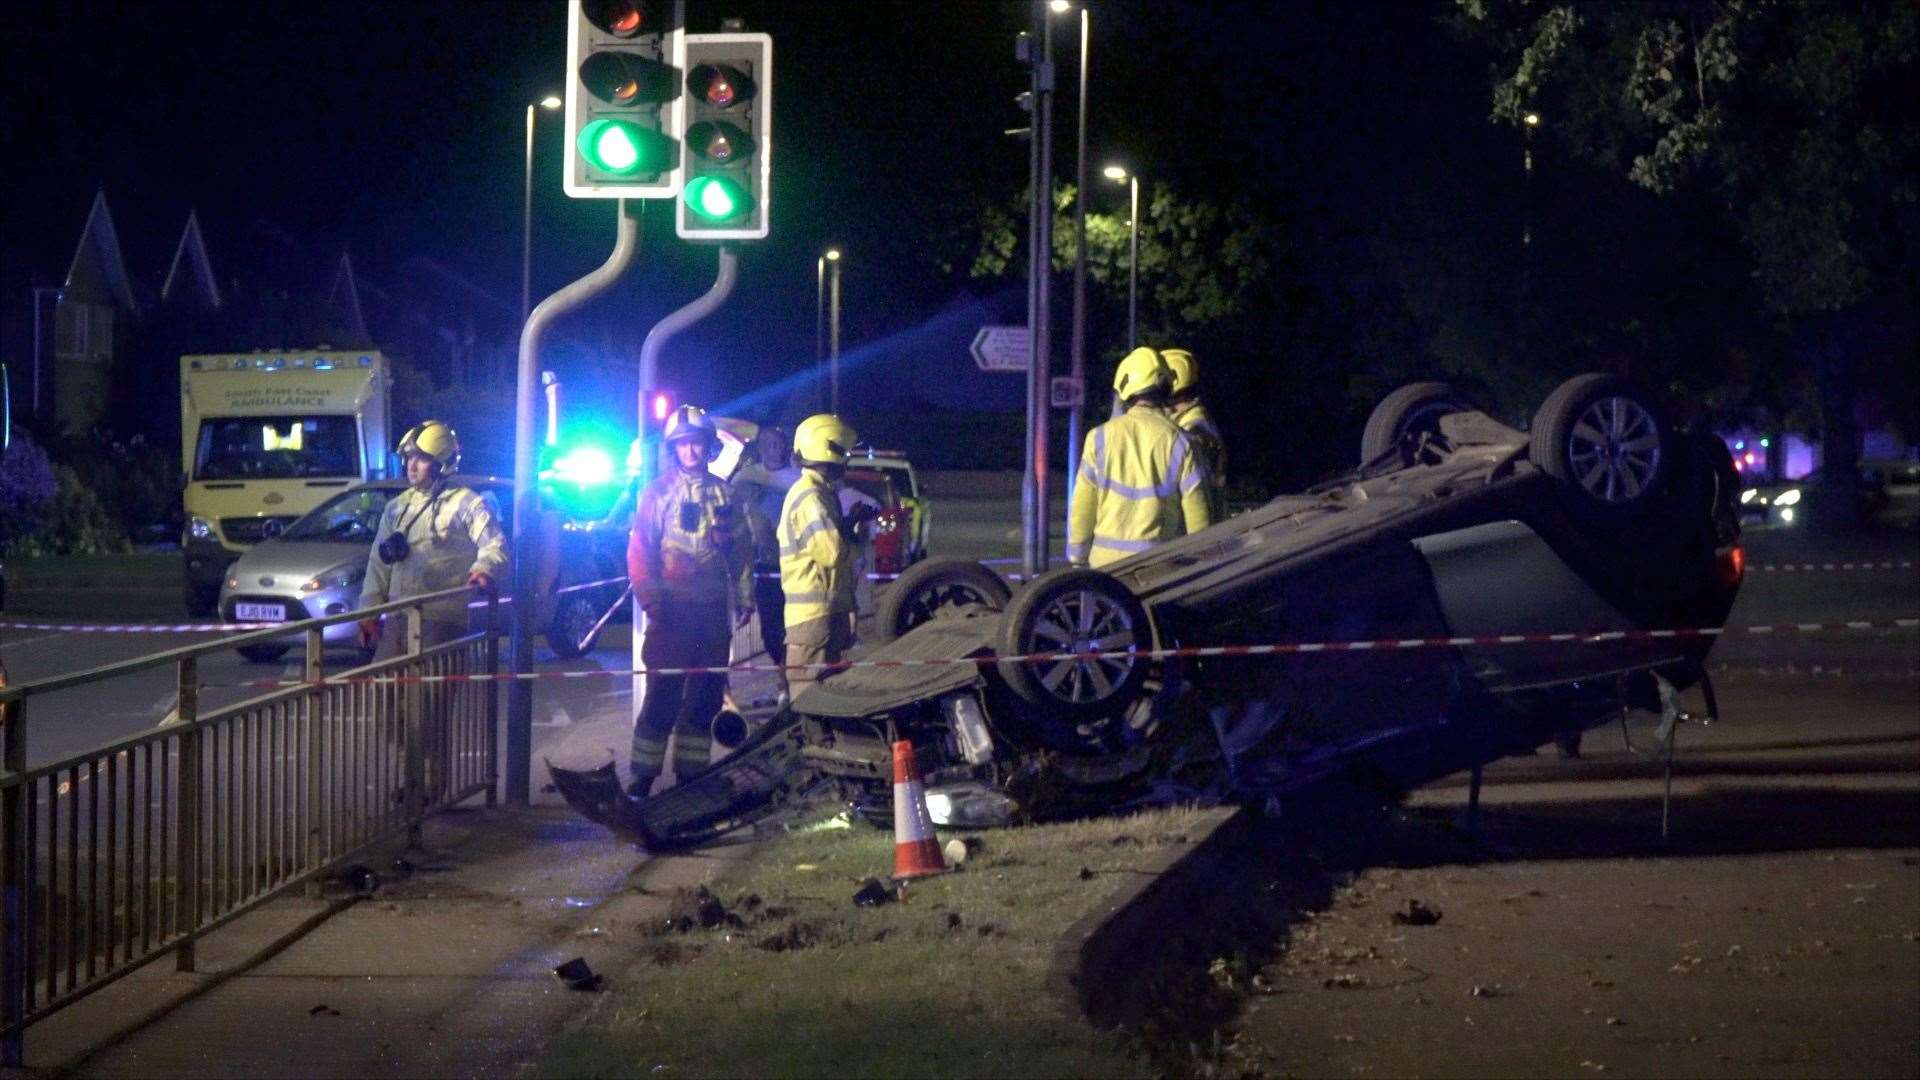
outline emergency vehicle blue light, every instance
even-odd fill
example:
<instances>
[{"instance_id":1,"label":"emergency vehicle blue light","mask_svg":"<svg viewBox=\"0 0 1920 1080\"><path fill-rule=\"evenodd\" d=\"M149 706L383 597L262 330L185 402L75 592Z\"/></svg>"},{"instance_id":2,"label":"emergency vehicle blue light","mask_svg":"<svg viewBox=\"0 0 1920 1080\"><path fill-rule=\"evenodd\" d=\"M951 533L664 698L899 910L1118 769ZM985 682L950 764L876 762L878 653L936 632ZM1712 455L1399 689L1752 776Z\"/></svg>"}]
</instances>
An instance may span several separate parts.
<instances>
[{"instance_id":1,"label":"emergency vehicle blue light","mask_svg":"<svg viewBox=\"0 0 1920 1080\"><path fill-rule=\"evenodd\" d=\"M329 359L315 358L314 366L314 370L321 371L332 370L334 365Z\"/></svg>"}]
</instances>

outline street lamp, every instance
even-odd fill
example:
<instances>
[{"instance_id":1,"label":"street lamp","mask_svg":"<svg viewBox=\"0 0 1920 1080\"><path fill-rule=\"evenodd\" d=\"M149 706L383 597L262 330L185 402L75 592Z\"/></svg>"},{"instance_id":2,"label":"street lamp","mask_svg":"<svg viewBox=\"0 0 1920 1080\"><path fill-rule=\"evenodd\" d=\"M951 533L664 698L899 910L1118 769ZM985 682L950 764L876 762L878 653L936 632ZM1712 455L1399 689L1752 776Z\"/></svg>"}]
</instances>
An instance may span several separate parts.
<instances>
[{"instance_id":1,"label":"street lamp","mask_svg":"<svg viewBox=\"0 0 1920 1080\"><path fill-rule=\"evenodd\" d=\"M1129 244L1128 335L1129 349L1137 347L1137 284L1139 225L1138 213L1139 178L1118 165L1108 165L1103 170L1103 175L1116 182L1129 184L1130 229L1130 240Z\"/></svg>"},{"instance_id":2,"label":"street lamp","mask_svg":"<svg viewBox=\"0 0 1920 1080\"><path fill-rule=\"evenodd\" d=\"M527 320L530 310L531 223L533 159L536 107L550 111L560 109L563 103L559 97L549 93L537 103L529 103L526 109L524 193L523 200L523 261L521 319L523 326Z\"/></svg>"},{"instance_id":3,"label":"street lamp","mask_svg":"<svg viewBox=\"0 0 1920 1080\"><path fill-rule=\"evenodd\" d=\"M838 364L840 333L840 264L841 252L836 248L830 248L816 260L816 367L825 359L829 361L829 390L828 411L838 415L839 373ZM833 270L829 300L827 268L830 263ZM827 310L831 306L831 335L829 340L827 325L829 320Z\"/></svg>"}]
</instances>

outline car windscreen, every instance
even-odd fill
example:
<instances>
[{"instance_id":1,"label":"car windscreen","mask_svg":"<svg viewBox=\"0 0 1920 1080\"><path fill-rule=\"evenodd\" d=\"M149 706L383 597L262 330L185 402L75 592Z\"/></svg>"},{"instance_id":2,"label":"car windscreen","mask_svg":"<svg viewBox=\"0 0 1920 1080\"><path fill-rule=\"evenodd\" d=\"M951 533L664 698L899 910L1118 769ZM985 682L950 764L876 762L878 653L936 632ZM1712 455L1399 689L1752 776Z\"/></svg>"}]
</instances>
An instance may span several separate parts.
<instances>
[{"instance_id":1,"label":"car windscreen","mask_svg":"<svg viewBox=\"0 0 1920 1080\"><path fill-rule=\"evenodd\" d=\"M340 493L286 528L279 536L284 541L372 542L379 525L380 516L387 502L396 492L392 490L375 488L361 488Z\"/></svg>"},{"instance_id":2,"label":"car windscreen","mask_svg":"<svg viewBox=\"0 0 1920 1080\"><path fill-rule=\"evenodd\" d=\"M898 500L894 495L888 475L877 471L859 470L850 470L844 475L843 483L878 503L882 508L898 506Z\"/></svg>"},{"instance_id":3,"label":"car windscreen","mask_svg":"<svg viewBox=\"0 0 1920 1080\"><path fill-rule=\"evenodd\" d=\"M356 476L360 475L357 421L352 415L306 416L284 415L215 418L203 421L199 432L194 472L195 480L273 479Z\"/></svg>"}]
</instances>

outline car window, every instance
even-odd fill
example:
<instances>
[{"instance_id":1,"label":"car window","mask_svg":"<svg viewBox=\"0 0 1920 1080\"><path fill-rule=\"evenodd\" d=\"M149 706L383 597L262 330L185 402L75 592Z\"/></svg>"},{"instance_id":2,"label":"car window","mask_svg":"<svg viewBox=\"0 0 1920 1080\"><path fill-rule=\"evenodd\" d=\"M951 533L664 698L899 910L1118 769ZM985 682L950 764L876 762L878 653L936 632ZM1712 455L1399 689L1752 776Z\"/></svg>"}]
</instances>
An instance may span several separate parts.
<instances>
[{"instance_id":1,"label":"car window","mask_svg":"<svg viewBox=\"0 0 1920 1080\"><path fill-rule=\"evenodd\" d=\"M371 542L377 530L381 512L396 491L382 488L358 488L338 494L295 522L281 533L280 539L294 541Z\"/></svg>"},{"instance_id":2,"label":"car window","mask_svg":"<svg viewBox=\"0 0 1920 1080\"><path fill-rule=\"evenodd\" d=\"M217 418L204 420L199 431L193 479L200 480L342 476L356 476L360 474L357 420L352 416L329 415L313 417L286 415Z\"/></svg>"},{"instance_id":3,"label":"car window","mask_svg":"<svg viewBox=\"0 0 1920 1080\"><path fill-rule=\"evenodd\" d=\"M844 483L872 499L884 507L896 507L899 503L889 476L879 471L859 470L851 470L845 474Z\"/></svg>"}]
</instances>

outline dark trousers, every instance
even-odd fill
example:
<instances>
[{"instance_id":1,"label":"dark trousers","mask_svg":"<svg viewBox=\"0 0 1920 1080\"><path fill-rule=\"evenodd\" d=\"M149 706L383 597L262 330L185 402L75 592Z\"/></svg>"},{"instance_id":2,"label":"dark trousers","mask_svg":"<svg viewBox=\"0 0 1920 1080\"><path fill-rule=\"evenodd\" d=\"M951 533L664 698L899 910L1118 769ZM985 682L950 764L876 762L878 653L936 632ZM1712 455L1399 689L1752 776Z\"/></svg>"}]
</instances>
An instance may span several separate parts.
<instances>
[{"instance_id":1,"label":"dark trousers","mask_svg":"<svg viewBox=\"0 0 1920 1080\"><path fill-rule=\"evenodd\" d=\"M757 566L755 571L754 596L763 644L770 659L777 662L782 658L785 638L784 611L785 601L777 566Z\"/></svg>"},{"instance_id":2,"label":"dark trousers","mask_svg":"<svg viewBox=\"0 0 1920 1080\"><path fill-rule=\"evenodd\" d=\"M663 771L668 742L672 736L675 775L682 780L706 769L711 755L711 723L721 708L727 683L726 674L652 675L654 668L723 667L729 662L730 626L726 605L669 603L660 607L660 617L649 622L642 647L642 663L648 670L645 701L636 721L632 751L632 769L636 780L657 777Z\"/></svg>"}]
</instances>

